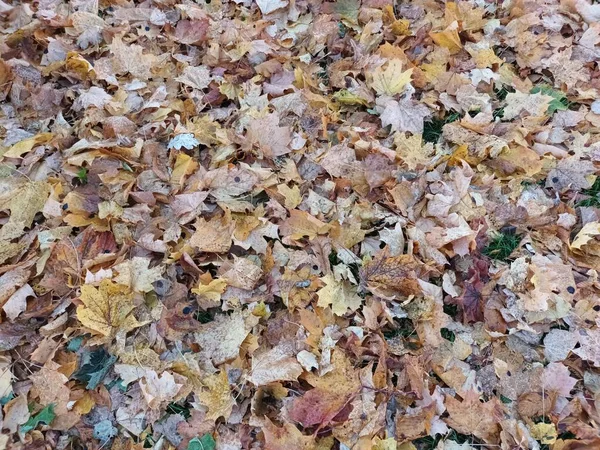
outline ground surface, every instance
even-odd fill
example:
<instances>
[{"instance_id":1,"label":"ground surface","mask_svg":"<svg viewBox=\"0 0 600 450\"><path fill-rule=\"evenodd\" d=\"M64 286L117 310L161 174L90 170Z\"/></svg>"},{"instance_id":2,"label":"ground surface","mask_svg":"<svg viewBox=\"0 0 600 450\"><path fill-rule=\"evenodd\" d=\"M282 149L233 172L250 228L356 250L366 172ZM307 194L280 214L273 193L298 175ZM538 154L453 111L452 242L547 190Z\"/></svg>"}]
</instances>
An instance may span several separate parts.
<instances>
[{"instance_id":1,"label":"ground surface","mask_svg":"<svg viewBox=\"0 0 600 450\"><path fill-rule=\"evenodd\" d=\"M584 1L415 1L359 0L155 1L91 0L0 1L0 309L0 449L268 449L447 450L492 449L600 449L600 283L600 179L596 179L600 158L600 68L600 6Z\"/></svg>"}]
</instances>

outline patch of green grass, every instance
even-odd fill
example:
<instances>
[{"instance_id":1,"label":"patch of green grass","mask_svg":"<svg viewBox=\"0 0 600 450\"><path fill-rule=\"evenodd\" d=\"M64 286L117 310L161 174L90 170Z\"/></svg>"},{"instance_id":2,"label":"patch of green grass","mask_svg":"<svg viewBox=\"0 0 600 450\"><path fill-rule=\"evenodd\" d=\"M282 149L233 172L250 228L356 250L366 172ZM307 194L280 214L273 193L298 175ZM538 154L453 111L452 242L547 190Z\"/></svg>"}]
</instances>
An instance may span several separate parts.
<instances>
[{"instance_id":1,"label":"patch of green grass","mask_svg":"<svg viewBox=\"0 0 600 450\"><path fill-rule=\"evenodd\" d=\"M497 118L502 119L504 116L504 107L503 107L493 110L492 115L494 120Z\"/></svg>"},{"instance_id":2,"label":"patch of green grass","mask_svg":"<svg viewBox=\"0 0 600 450\"><path fill-rule=\"evenodd\" d=\"M597 177L594 183L591 188L582 190L581 193L589 197L581 201L576 204L577 207L600 207L600 177Z\"/></svg>"},{"instance_id":3,"label":"patch of green grass","mask_svg":"<svg viewBox=\"0 0 600 450\"><path fill-rule=\"evenodd\" d=\"M460 113L454 112L449 114L443 118L435 118L431 120L424 123L424 127L422 136L424 141L432 143L437 143L442 134L442 129L444 125L458 120L462 117Z\"/></svg>"},{"instance_id":4,"label":"patch of green grass","mask_svg":"<svg viewBox=\"0 0 600 450\"><path fill-rule=\"evenodd\" d=\"M497 233L491 240L488 245L484 249L482 253L492 259L502 261L507 261L512 253L518 246L521 240L521 236L516 234L504 233Z\"/></svg>"}]
</instances>

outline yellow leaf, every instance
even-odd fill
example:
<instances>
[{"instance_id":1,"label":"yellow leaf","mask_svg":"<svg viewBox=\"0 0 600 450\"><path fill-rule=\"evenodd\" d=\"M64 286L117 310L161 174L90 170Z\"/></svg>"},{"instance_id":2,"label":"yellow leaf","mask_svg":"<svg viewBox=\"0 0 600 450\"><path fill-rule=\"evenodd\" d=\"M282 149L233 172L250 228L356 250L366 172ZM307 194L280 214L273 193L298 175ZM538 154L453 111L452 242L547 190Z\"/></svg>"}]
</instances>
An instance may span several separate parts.
<instances>
[{"instance_id":1,"label":"yellow leaf","mask_svg":"<svg viewBox=\"0 0 600 450\"><path fill-rule=\"evenodd\" d=\"M201 380L206 390L197 393L199 402L208 408L206 419L211 421L215 421L222 416L227 420L232 412L233 401L231 395L231 390L229 384L226 370L222 370L219 374L211 375Z\"/></svg>"},{"instance_id":2,"label":"yellow leaf","mask_svg":"<svg viewBox=\"0 0 600 450\"><path fill-rule=\"evenodd\" d=\"M89 78L95 78L96 74L92 65L82 56L75 52L69 52L67 55L65 66L68 71L75 74L79 76L81 80L85 80Z\"/></svg>"},{"instance_id":3,"label":"yellow leaf","mask_svg":"<svg viewBox=\"0 0 600 450\"><path fill-rule=\"evenodd\" d=\"M416 450L416 447L411 443L406 443L402 444L398 449L397 441L393 438L388 438L383 440L376 436L373 440L373 450Z\"/></svg>"},{"instance_id":4,"label":"yellow leaf","mask_svg":"<svg viewBox=\"0 0 600 450\"><path fill-rule=\"evenodd\" d=\"M600 235L600 222L590 222L585 225L582 228L575 238L571 245L571 249L585 251L584 247L594 240L596 236Z\"/></svg>"},{"instance_id":5,"label":"yellow leaf","mask_svg":"<svg viewBox=\"0 0 600 450\"><path fill-rule=\"evenodd\" d=\"M96 403L92 396L86 391L81 399L77 400L73 408L73 411L80 415L84 415L89 413L95 405Z\"/></svg>"},{"instance_id":6,"label":"yellow leaf","mask_svg":"<svg viewBox=\"0 0 600 450\"><path fill-rule=\"evenodd\" d=\"M198 287L191 290L194 294L203 296L212 301L219 302L221 298L221 294L223 294L227 287L227 282L222 279L215 279L206 284L200 283Z\"/></svg>"},{"instance_id":7,"label":"yellow leaf","mask_svg":"<svg viewBox=\"0 0 600 450\"><path fill-rule=\"evenodd\" d=\"M537 423L530 427L531 436L542 444L547 445L551 445L555 443L557 439L557 431L555 425L551 423Z\"/></svg>"},{"instance_id":8,"label":"yellow leaf","mask_svg":"<svg viewBox=\"0 0 600 450\"><path fill-rule=\"evenodd\" d=\"M404 19L399 19L401 20L395 20L391 25L391 30L394 35L409 35L410 23L408 20Z\"/></svg>"},{"instance_id":9,"label":"yellow leaf","mask_svg":"<svg viewBox=\"0 0 600 450\"><path fill-rule=\"evenodd\" d=\"M449 27L443 31L439 32L431 32L430 36L435 43L440 46L448 49L452 55L453 54L456 53L462 49L462 45L460 41L460 38L456 29L452 27Z\"/></svg>"},{"instance_id":10,"label":"yellow leaf","mask_svg":"<svg viewBox=\"0 0 600 450\"><path fill-rule=\"evenodd\" d=\"M171 182L174 184L182 185L186 176L194 172L198 168L198 163L190 156L184 153L177 154L177 156L172 174L171 175Z\"/></svg>"},{"instance_id":11,"label":"yellow leaf","mask_svg":"<svg viewBox=\"0 0 600 450\"><path fill-rule=\"evenodd\" d=\"M414 69L409 69L403 72L402 69L402 62L398 59L392 59L387 65L386 69L379 67L374 71L371 86L379 95L384 95L393 96L402 92L407 84L411 81L411 76Z\"/></svg>"},{"instance_id":12,"label":"yellow leaf","mask_svg":"<svg viewBox=\"0 0 600 450\"><path fill-rule=\"evenodd\" d=\"M28 182L24 182L16 178L6 181L0 193L0 210L10 209L9 221L4 224L0 232L0 240L7 241L21 236L24 232L24 228L32 225L35 215L42 210L50 193L50 185L44 181Z\"/></svg>"},{"instance_id":13,"label":"yellow leaf","mask_svg":"<svg viewBox=\"0 0 600 450\"><path fill-rule=\"evenodd\" d=\"M319 298L317 306L324 307L331 305L333 313L339 316L344 315L348 309L355 311L360 307L362 300L358 295L355 288L345 281L337 281L330 273L324 277L319 278L327 285L317 292Z\"/></svg>"},{"instance_id":14,"label":"yellow leaf","mask_svg":"<svg viewBox=\"0 0 600 450\"><path fill-rule=\"evenodd\" d=\"M109 280L103 280L98 289L90 285L83 285L81 288L81 294L80 299L84 305L77 307L77 317L84 326L104 336L114 336L118 331L127 332L141 325L131 313L134 308L132 294L128 287L123 285L117 284Z\"/></svg>"},{"instance_id":15,"label":"yellow leaf","mask_svg":"<svg viewBox=\"0 0 600 450\"><path fill-rule=\"evenodd\" d=\"M291 188L284 184L282 184L276 187L278 191L285 199L285 207L289 209L293 209L297 207L301 203L302 199L302 194L301 196L299 188L296 184Z\"/></svg>"},{"instance_id":16,"label":"yellow leaf","mask_svg":"<svg viewBox=\"0 0 600 450\"><path fill-rule=\"evenodd\" d=\"M20 158L24 154L30 152L35 146L49 142L53 136L52 133L41 133L32 137L22 140L11 146L7 152L3 154L4 157L9 158Z\"/></svg>"}]
</instances>

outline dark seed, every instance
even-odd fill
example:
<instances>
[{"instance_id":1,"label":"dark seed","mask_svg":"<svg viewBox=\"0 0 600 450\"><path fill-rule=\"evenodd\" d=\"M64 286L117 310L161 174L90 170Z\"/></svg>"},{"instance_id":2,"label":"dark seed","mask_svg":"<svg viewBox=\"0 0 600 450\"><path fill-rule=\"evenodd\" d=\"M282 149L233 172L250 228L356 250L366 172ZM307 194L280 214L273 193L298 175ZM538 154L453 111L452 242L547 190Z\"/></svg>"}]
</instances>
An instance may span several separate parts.
<instances>
[{"instance_id":1,"label":"dark seed","mask_svg":"<svg viewBox=\"0 0 600 450\"><path fill-rule=\"evenodd\" d=\"M567 292L571 294L574 294L575 292L575 288L572 286L568 286L567 288Z\"/></svg>"},{"instance_id":2,"label":"dark seed","mask_svg":"<svg viewBox=\"0 0 600 450\"><path fill-rule=\"evenodd\" d=\"M593 307L594 311L598 311L596 312L600 311L600 305L596 305Z\"/></svg>"},{"instance_id":3,"label":"dark seed","mask_svg":"<svg viewBox=\"0 0 600 450\"><path fill-rule=\"evenodd\" d=\"M240 182L240 177L238 176L237 175L234 179L234 180L236 183Z\"/></svg>"},{"instance_id":4,"label":"dark seed","mask_svg":"<svg viewBox=\"0 0 600 450\"><path fill-rule=\"evenodd\" d=\"M67 203L66 203L62 205L62 209L65 210L67 210L69 206L68 205Z\"/></svg>"},{"instance_id":5,"label":"dark seed","mask_svg":"<svg viewBox=\"0 0 600 450\"><path fill-rule=\"evenodd\" d=\"M552 180L553 183L555 183L559 182L559 178L557 177L553 177Z\"/></svg>"},{"instance_id":6,"label":"dark seed","mask_svg":"<svg viewBox=\"0 0 600 450\"><path fill-rule=\"evenodd\" d=\"M187 306L183 308L182 312L187 315L187 314L191 313L192 309L191 307Z\"/></svg>"}]
</instances>

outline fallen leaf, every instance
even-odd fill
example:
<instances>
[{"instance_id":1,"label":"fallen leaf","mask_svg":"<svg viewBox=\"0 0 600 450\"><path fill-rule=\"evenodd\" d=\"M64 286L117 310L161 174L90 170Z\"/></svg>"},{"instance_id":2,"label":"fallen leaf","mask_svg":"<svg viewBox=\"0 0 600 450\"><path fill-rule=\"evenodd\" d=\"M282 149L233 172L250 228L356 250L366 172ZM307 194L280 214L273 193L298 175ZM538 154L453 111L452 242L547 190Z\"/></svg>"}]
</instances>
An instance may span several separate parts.
<instances>
[{"instance_id":1,"label":"fallen leaf","mask_svg":"<svg viewBox=\"0 0 600 450\"><path fill-rule=\"evenodd\" d=\"M223 416L227 420L231 414L234 403L231 393L226 371L222 370L220 373L203 378L202 383L204 387L201 391L197 393L198 398L201 403L208 408L206 419L214 421Z\"/></svg>"},{"instance_id":2,"label":"fallen leaf","mask_svg":"<svg viewBox=\"0 0 600 450\"><path fill-rule=\"evenodd\" d=\"M385 69L381 66L375 69L372 74L371 87L376 91L378 95L382 95L393 96L402 92L403 92L406 86L411 80L413 70L411 69L404 71L402 61L398 59L393 59L388 62Z\"/></svg>"},{"instance_id":3,"label":"fallen leaf","mask_svg":"<svg viewBox=\"0 0 600 450\"><path fill-rule=\"evenodd\" d=\"M327 275L320 280L326 285L317 292L318 298L318 306L325 307L331 306L333 313L340 316L346 314L347 310L355 311L361 306L362 300L358 295L356 289L351 286L347 281L341 280L336 280L333 275Z\"/></svg>"},{"instance_id":4,"label":"fallen leaf","mask_svg":"<svg viewBox=\"0 0 600 450\"><path fill-rule=\"evenodd\" d=\"M149 269L150 260L148 258L134 257L124 262L114 266L114 270L119 273L114 279L115 282L129 287L136 292L145 293L155 290L152 284L162 278L163 267L159 266Z\"/></svg>"},{"instance_id":5,"label":"fallen leaf","mask_svg":"<svg viewBox=\"0 0 600 450\"><path fill-rule=\"evenodd\" d=\"M498 399L494 397L488 402L480 402L478 393L472 390L468 390L462 402L451 396L446 396L446 407L450 416L445 420L448 425L460 433L473 435L489 444L493 444L499 441L500 433L499 421L503 413L501 405Z\"/></svg>"},{"instance_id":6,"label":"fallen leaf","mask_svg":"<svg viewBox=\"0 0 600 450\"><path fill-rule=\"evenodd\" d=\"M77 317L84 326L106 337L114 337L118 332L125 333L141 325L132 314L134 307L132 295L128 287L123 285L117 284L109 280L103 280L98 288L88 285L81 286L81 294L80 298L83 305L77 308Z\"/></svg>"}]
</instances>

